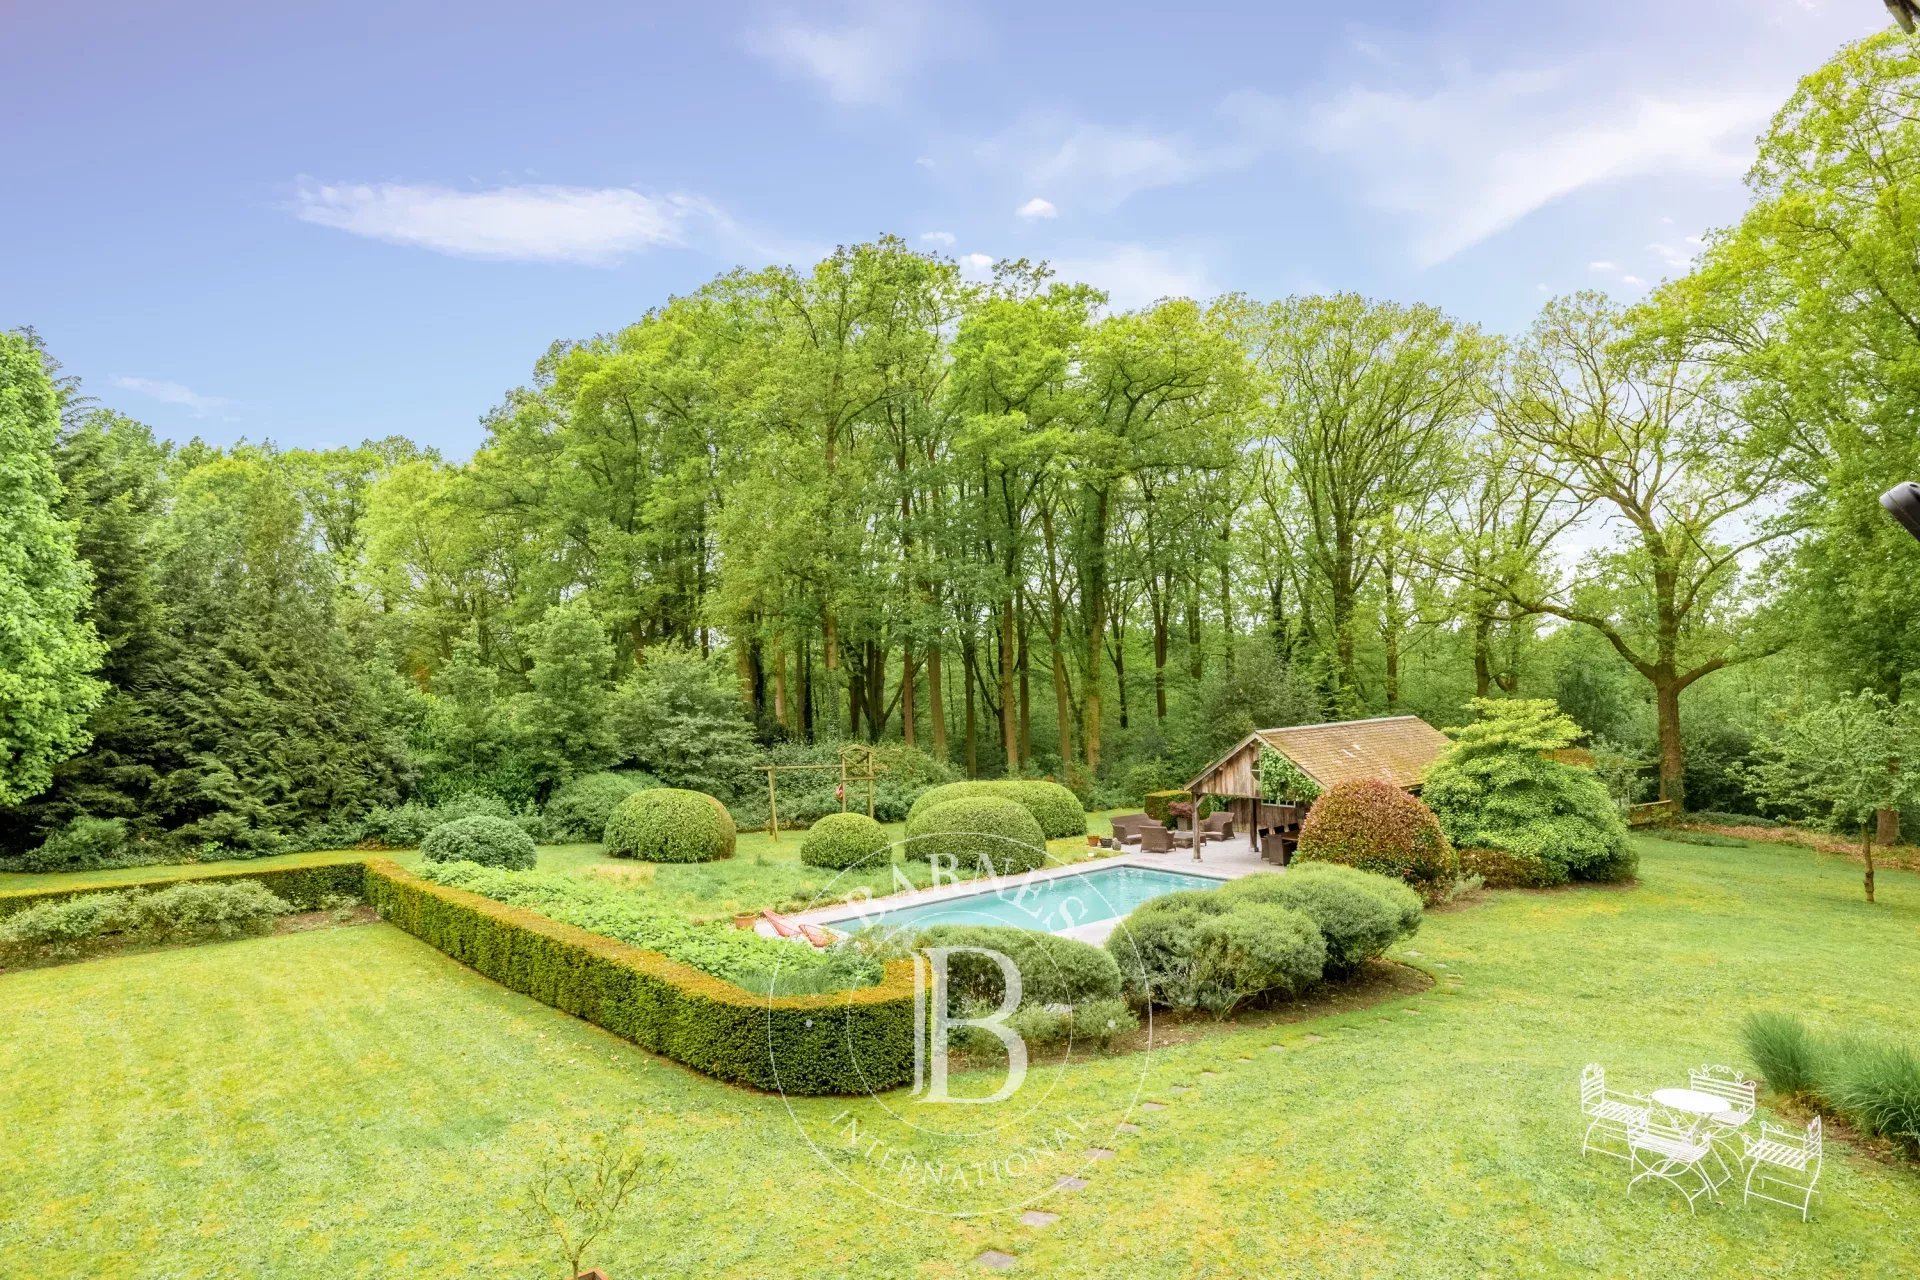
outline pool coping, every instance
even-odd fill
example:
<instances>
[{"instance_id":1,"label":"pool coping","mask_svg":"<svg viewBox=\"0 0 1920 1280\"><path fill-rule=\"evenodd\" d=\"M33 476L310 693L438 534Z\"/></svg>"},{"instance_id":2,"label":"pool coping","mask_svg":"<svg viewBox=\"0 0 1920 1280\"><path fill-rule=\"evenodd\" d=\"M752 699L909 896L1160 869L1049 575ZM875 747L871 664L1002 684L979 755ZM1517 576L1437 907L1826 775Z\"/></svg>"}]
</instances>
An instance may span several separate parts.
<instances>
[{"instance_id":1,"label":"pool coping","mask_svg":"<svg viewBox=\"0 0 1920 1280\"><path fill-rule=\"evenodd\" d=\"M836 927L861 916L1020 888L1117 867L1128 867L1217 880L1223 883L1263 871L1279 872L1279 867L1244 867L1209 864L1186 857L1175 859L1179 865L1168 865L1168 856L1131 852L1006 876L981 877L864 899L855 905L844 901L781 917L791 924L814 924L842 937L846 930ZM1093 942L1104 941L1124 915L1079 924L1053 935ZM780 936L769 921L762 919L756 922L755 930L768 938Z\"/></svg>"}]
</instances>

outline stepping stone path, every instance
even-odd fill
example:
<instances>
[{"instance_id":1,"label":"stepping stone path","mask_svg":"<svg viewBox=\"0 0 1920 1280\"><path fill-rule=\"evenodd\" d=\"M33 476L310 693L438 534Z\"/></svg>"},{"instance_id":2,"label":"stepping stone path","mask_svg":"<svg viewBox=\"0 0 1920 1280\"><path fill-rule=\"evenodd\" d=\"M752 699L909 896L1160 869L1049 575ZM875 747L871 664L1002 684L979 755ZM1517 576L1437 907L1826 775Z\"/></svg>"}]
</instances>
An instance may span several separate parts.
<instances>
[{"instance_id":1,"label":"stepping stone path","mask_svg":"<svg viewBox=\"0 0 1920 1280\"><path fill-rule=\"evenodd\" d=\"M1104 1148L1090 1148L1087 1154L1089 1159L1099 1161L1111 1159L1115 1154L1113 1150Z\"/></svg>"},{"instance_id":2,"label":"stepping stone path","mask_svg":"<svg viewBox=\"0 0 1920 1280\"><path fill-rule=\"evenodd\" d=\"M1060 1178L1056 1183L1054 1189L1058 1190L1075 1191L1083 1189L1088 1185L1086 1179L1076 1176L1068 1175Z\"/></svg>"},{"instance_id":3,"label":"stepping stone path","mask_svg":"<svg viewBox=\"0 0 1920 1280\"><path fill-rule=\"evenodd\" d=\"M1409 1007L1402 1010L1404 1014L1409 1015L1418 1016L1423 1014L1423 1010L1415 1007Z\"/></svg>"},{"instance_id":4,"label":"stepping stone path","mask_svg":"<svg viewBox=\"0 0 1920 1280\"><path fill-rule=\"evenodd\" d=\"M1267 1052L1282 1052L1287 1047L1283 1044L1274 1044L1267 1047Z\"/></svg>"},{"instance_id":5,"label":"stepping stone path","mask_svg":"<svg viewBox=\"0 0 1920 1280\"><path fill-rule=\"evenodd\" d=\"M1221 1073L1211 1070L1202 1070L1199 1074L1202 1079L1216 1078Z\"/></svg>"},{"instance_id":6,"label":"stepping stone path","mask_svg":"<svg viewBox=\"0 0 1920 1280\"><path fill-rule=\"evenodd\" d=\"M1162 1111L1166 1109L1166 1104L1152 1101L1148 1101L1140 1104L1142 1111Z\"/></svg>"},{"instance_id":7,"label":"stepping stone path","mask_svg":"<svg viewBox=\"0 0 1920 1280\"><path fill-rule=\"evenodd\" d=\"M1321 1042L1323 1037L1316 1034L1309 1034L1304 1037L1305 1042L1312 1043Z\"/></svg>"},{"instance_id":8,"label":"stepping stone path","mask_svg":"<svg viewBox=\"0 0 1920 1280\"><path fill-rule=\"evenodd\" d=\"M1118 1132L1136 1134L1141 1132L1140 1126L1132 1123L1122 1123L1116 1126Z\"/></svg>"},{"instance_id":9,"label":"stepping stone path","mask_svg":"<svg viewBox=\"0 0 1920 1280\"><path fill-rule=\"evenodd\" d=\"M1060 1214L1037 1210L1029 1210L1021 1214L1020 1220L1023 1225L1036 1228L1048 1226L1059 1220Z\"/></svg>"},{"instance_id":10,"label":"stepping stone path","mask_svg":"<svg viewBox=\"0 0 1920 1280\"><path fill-rule=\"evenodd\" d=\"M1250 1062L1254 1060L1250 1057L1245 1055L1237 1057L1237 1061L1242 1062Z\"/></svg>"},{"instance_id":11,"label":"stepping stone path","mask_svg":"<svg viewBox=\"0 0 1920 1280\"><path fill-rule=\"evenodd\" d=\"M1003 1271L1010 1269L1016 1264L1017 1258L1013 1255L997 1250L987 1250L978 1256L975 1261L979 1265L990 1270Z\"/></svg>"}]
</instances>

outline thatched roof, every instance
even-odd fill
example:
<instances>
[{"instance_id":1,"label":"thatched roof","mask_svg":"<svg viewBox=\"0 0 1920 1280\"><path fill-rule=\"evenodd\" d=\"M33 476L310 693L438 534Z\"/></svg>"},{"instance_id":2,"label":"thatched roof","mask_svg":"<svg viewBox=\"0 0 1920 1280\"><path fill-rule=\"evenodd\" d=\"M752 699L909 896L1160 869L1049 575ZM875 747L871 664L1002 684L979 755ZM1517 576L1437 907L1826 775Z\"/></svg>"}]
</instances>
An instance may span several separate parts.
<instances>
[{"instance_id":1,"label":"thatched roof","mask_svg":"<svg viewBox=\"0 0 1920 1280\"><path fill-rule=\"evenodd\" d=\"M1249 748L1263 743L1284 755L1324 789L1357 778L1380 779L1411 790L1418 787L1426 771L1450 744L1444 734L1414 715L1257 730L1192 781L1190 791L1237 794L1206 783L1228 769L1243 783L1245 764L1257 765L1257 761L1236 761Z\"/></svg>"}]
</instances>

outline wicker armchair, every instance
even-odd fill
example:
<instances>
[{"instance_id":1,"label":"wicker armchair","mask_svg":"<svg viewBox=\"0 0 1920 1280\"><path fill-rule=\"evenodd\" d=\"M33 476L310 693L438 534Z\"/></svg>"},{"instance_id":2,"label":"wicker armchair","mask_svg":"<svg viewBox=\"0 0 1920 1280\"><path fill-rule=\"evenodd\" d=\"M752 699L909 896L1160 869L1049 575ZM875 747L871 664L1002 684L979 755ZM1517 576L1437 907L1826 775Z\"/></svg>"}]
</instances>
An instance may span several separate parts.
<instances>
[{"instance_id":1,"label":"wicker armchair","mask_svg":"<svg viewBox=\"0 0 1920 1280\"><path fill-rule=\"evenodd\" d=\"M1234 838L1233 818L1231 812L1223 810L1213 813L1201 821L1201 839L1206 840L1230 840Z\"/></svg>"},{"instance_id":2,"label":"wicker armchair","mask_svg":"<svg viewBox=\"0 0 1920 1280\"><path fill-rule=\"evenodd\" d=\"M1150 822L1140 829L1141 839L1142 852L1171 853L1174 848L1173 835L1163 824Z\"/></svg>"}]
</instances>

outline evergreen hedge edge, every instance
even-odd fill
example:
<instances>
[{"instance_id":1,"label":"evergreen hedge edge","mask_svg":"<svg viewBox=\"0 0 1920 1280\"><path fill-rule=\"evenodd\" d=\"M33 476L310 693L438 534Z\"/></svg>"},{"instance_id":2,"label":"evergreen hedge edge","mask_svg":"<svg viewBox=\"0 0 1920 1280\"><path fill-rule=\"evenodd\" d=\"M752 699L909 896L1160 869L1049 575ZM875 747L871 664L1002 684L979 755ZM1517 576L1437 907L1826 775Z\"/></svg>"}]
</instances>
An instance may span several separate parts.
<instances>
[{"instance_id":1,"label":"evergreen hedge edge","mask_svg":"<svg viewBox=\"0 0 1920 1280\"><path fill-rule=\"evenodd\" d=\"M429 882L383 859L367 864L367 895L384 919L501 985L601 1027L614 1035L727 1083L792 1094L857 1095L893 1088L913 1078L916 999L912 961L890 961L879 985L824 995L763 996L660 955L464 891Z\"/></svg>"},{"instance_id":2,"label":"evergreen hedge edge","mask_svg":"<svg viewBox=\"0 0 1920 1280\"><path fill-rule=\"evenodd\" d=\"M289 867L225 869L198 875L92 883L67 888L0 891L0 919L42 903L123 890L161 891L179 884L240 881L257 881L301 911L318 909L327 897L336 896L364 899L367 859L361 855L350 859Z\"/></svg>"}]
</instances>

